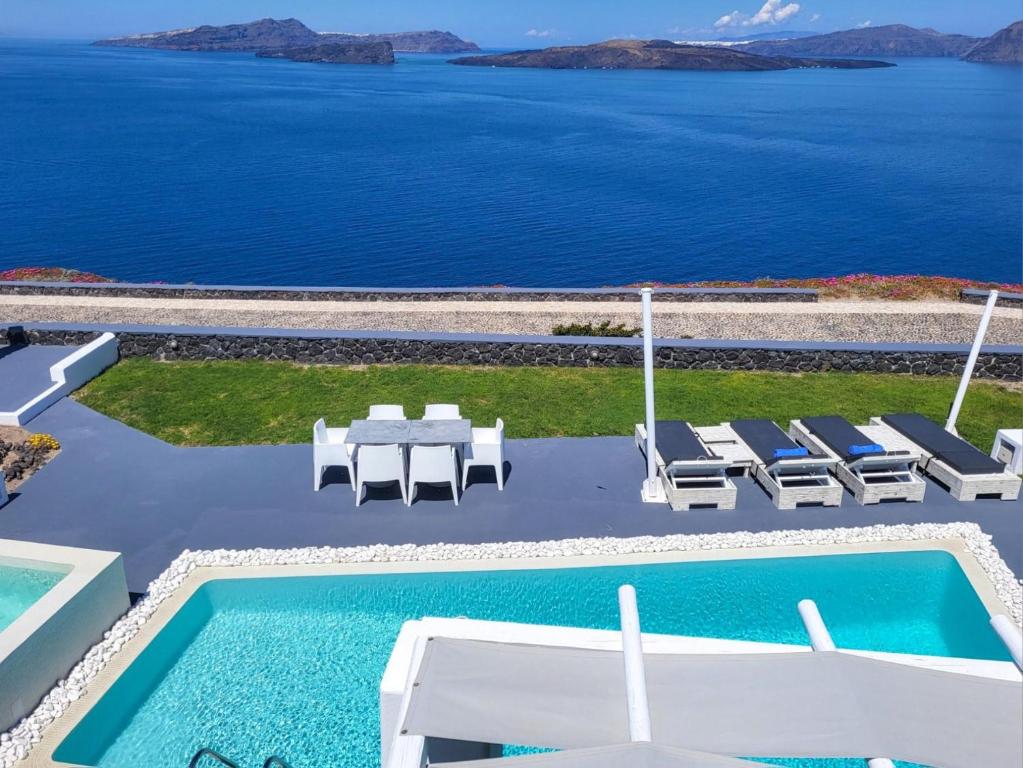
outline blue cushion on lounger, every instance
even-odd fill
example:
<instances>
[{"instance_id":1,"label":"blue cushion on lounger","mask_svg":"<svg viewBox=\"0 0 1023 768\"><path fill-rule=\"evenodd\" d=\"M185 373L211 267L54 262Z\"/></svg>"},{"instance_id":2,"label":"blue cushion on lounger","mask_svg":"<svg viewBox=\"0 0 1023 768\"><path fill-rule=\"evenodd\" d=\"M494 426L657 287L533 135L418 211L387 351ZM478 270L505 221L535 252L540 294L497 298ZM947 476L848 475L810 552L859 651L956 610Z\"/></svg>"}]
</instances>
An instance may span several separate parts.
<instances>
[{"instance_id":1,"label":"blue cushion on lounger","mask_svg":"<svg viewBox=\"0 0 1023 768\"><path fill-rule=\"evenodd\" d=\"M882 454L886 452L882 445L875 444L867 444L863 445L850 445L848 449L851 456L859 456L873 454Z\"/></svg>"},{"instance_id":2,"label":"blue cushion on lounger","mask_svg":"<svg viewBox=\"0 0 1023 768\"><path fill-rule=\"evenodd\" d=\"M796 448L775 448L773 454L774 458L806 457L810 455L808 449L804 447L800 447Z\"/></svg>"}]
</instances>

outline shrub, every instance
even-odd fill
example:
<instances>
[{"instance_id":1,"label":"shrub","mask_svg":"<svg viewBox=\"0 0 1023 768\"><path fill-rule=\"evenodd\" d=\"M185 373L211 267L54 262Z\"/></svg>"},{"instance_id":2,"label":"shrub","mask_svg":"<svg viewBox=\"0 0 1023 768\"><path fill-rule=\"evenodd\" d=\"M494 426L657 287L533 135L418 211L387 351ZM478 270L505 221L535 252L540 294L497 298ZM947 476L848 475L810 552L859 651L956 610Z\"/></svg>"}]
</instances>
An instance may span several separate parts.
<instances>
[{"instance_id":1,"label":"shrub","mask_svg":"<svg viewBox=\"0 0 1023 768\"><path fill-rule=\"evenodd\" d=\"M623 324L612 325L608 319L595 325L591 322L583 323L560 324L553 326L553 336L582 336L605 337L634 337L642 334L642 330L638 328L629 328Z\"/></svg>"}]
</instances>

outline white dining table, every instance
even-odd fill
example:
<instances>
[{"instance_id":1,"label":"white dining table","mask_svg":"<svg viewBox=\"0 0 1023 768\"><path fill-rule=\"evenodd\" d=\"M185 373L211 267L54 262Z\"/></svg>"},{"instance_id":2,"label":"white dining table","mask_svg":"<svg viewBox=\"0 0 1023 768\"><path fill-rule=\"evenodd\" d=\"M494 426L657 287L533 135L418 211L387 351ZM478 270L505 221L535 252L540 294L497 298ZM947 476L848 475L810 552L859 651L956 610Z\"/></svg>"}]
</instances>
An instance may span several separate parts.
<instances>
[{"instance_id":1,"label":"white dining table","mask_svg":"<svg viewBox=\"0 0 1023 768\"><path fill-rule=\"evenodd\" d=\"M427 445L464 444L472 441L471 421L464 419L445 419L441 420L353 420L345 442L358 445L384 445L393 444L416 445Z\"/></svg>"}]
</instances>

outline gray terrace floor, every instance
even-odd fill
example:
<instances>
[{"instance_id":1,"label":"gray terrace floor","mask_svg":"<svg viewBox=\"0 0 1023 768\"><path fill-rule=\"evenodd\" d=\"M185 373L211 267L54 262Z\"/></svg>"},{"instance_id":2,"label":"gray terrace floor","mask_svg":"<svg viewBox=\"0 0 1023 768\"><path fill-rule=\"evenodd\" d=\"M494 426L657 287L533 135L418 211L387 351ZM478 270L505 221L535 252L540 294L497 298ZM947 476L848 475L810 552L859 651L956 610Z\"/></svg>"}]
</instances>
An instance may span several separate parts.
<instances>
[{"instance_id":1,"label":"gray terrace floor","mask_svg":"<svg viewBox=\"0 0 1023 768\"><path fill-rule=\"evenodd\" d=\"M387 543L483 542L572 538L839 527L897 523L974 521L990 534L1012 570L1023 574L1023 502L955 502L941 487L930 486L924 504L856 505L849 494L840 508L775 509L766 494L749 480L739 480L739 510L673 512L665 505L645 505L638 500L645 463L630 438L541 439L508 442L509 475L504 493L499 493L490 478L474 474L458 508L452 504L449 493L423 491L421 501L406 509L395 491L378 491L357 509L343 470L335 470L319 493L312 491L311 445L177 449L65 398L35 419L29 428L54 434L63 443L62 453L27 483L0 512L0 537L119 551L124 554L130 590L140 592L184 549L244 548Z\"/></svg>"},{"instance_id":2,"label":"gray terrace floor","mask_svg":"<svg viewBox=\"0 0 1023 768\"><path fill-rule=\"evenodd\" d=\"M79 347L69 346L30 345L26 346L0 346L0 411L15 411L52 385L49 373L50 367L74 352Z\"/></svg>"}]
</instances>

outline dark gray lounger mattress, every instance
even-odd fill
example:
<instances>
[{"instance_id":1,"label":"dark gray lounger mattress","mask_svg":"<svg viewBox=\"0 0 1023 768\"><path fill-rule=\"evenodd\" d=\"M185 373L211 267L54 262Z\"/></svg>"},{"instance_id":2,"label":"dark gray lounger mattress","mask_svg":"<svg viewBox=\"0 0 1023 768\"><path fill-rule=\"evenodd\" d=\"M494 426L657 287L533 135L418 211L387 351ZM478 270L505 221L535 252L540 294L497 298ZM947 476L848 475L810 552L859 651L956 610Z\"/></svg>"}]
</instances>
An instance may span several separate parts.
<instances>
[{"instance_id":1,"label":"dark gray lounger mattress","mask_svg":"<svg viewBox=\"0 0 1023 768\"><path fill-rule=\"evenodd\" d=\"M773 421L765 419L757 420L743 420L730 422L731 427L753 452L764 465L770 465L789 457L775 457L775 450L805 450L795 442ZM794 458L815 458L822 459L827 458L819 455L808 455Z\"/></svg>"},{"instance_id":2,"label":"dark gray lounger mattress","mask_svg":"<svg viewBox=\"0 0 1023 768\"><path fill-rule=\"evenodd\" d=\"M884 415L882 421L962 475L1001 474L1005 469L1004 465L991 458L966 441L948 432L938 424L919 414L913 413Z\"/></svg>"},{"instance_id":3,"label":"dark gray lounger mattress","mask_svg":"<svg viewBox=\"0 0 1023 768\"><path fill-rule=\"evenodd\" d=\"M886 450L869 450L854 454L850 449L854 446L870 446L875 442L867 437L845 418L840 416L824 416L801 419L801 423L816 437L833 451L847 463L866 456L886 456Z\"/></svg>"},{"instance_id":4,"label":"dark gray lounger mattress","mask_svg":"<svg viewBox=\"0 0 1023 768\"><path fill-rule=\"evenodd\" d=\"M657 421L655 438L657 451L666 466L678 461L691 461L703 459L717 459L718 457L709 452L687 422L679 421Z\"/></svg>"}]
</instances>

